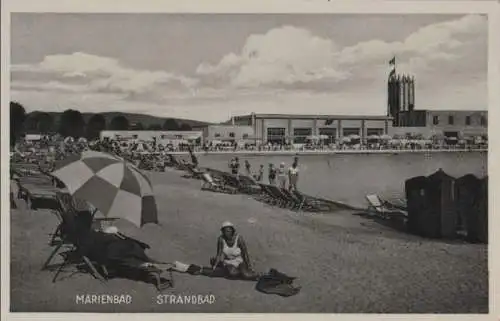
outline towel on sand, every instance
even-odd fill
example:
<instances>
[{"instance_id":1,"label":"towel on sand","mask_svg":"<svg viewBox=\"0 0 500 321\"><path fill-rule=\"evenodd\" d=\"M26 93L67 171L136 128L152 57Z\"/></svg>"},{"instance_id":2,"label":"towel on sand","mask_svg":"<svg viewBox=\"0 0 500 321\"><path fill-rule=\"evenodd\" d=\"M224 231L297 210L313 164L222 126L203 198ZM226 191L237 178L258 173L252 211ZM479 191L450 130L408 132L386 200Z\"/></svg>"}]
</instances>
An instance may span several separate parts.
<instances>
[{"instance_id":1,"label":"towel on sand","mask_svg":"<svg viewBox=\"0 0 500 321\"><path fill-rule=\"evenodd\" d=\"M297 278L291 277L274 269L270 269L268 273L260 277L256 285L256 290L263 293L270 294L275 294L280 296L287 297L295 295L299 292L301 288L293 285L293 281Z\"/></svg>"}]
</instances>

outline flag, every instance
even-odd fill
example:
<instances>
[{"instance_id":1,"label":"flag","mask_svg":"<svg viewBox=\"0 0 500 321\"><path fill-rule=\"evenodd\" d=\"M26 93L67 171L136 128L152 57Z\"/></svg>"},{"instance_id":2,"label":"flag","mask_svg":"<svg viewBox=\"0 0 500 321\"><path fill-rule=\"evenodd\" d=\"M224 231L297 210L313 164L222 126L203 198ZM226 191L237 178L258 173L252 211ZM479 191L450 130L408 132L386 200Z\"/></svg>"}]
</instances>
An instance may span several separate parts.
<instances>
[{"instance_id":1,"label":"flag","mask_svg":"<svg viewBox=\"0 0 500 321\"><path fill-rule=\"evenodd\" d=\"M390 65L395 65L396 62L395 55L389 62Z\"/></svg>"}]
</instances>

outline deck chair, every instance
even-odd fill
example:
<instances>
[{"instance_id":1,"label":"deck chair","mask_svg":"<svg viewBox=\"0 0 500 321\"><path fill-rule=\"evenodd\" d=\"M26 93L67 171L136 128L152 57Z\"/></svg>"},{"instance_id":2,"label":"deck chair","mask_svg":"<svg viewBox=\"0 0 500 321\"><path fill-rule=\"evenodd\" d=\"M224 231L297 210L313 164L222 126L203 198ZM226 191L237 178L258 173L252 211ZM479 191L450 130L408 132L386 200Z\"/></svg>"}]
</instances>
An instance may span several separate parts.
<instances>
[{"instance_id":1,"label":"deck chair","mask_svg":"<svg viewBox=\"0 0 500 321\"><path fill-rule=\"evenodd\" d=\"M244 175L240 175L238 178L239 182L239 190L242 192L254 195L259 193L261 192L261 188L258 182L252 177Z\"/></svg>"},{"instance_id":2,"label":"deck chair","mask_svg":"<svg viewBox=\"0 0 500 321\"><path fill-rule=\"evenodd\" d=\"M51 243L56 246L42 266L42 271L47 269L55 256L59 253L63 259L63 263L58 268L51 282L55 283L60 273L71 264L80 265L83 263L88 269L92 276L102 282L106 281L103 273L98 271L94 264L81 250L80 244L82 240L79 238L80 231L91 228L90 223L79 219L77 211L75 207L74 201L70 195L66 193L57 193L56 196L59 206L57 210L60 221L52 238ZM55 235L60 238L59 242L55 242ZM106 273L104 267L102 272ZM85 226L88 223L89 225Z\"/></svg>"},{"instance_id":3,"label":"deck chair","mask_svg":"<svg viewBox=\"0 0 500 321\"><path fill-rule=\"evenodd\" d=\"M60 241L50 255L44 264L42 270L47 269L54 256L59 253L63 259L63 263L59 267L54 275L53 282L56 282L58 276L67 267L71 265L82 266L86 266L91 275L100 281L105 283L109 277L110 271L118 269L125 270L132 270L146 273L150 276L154 278L156 288L160 291L166 287L173 287L172 268L173 264L161 262L152 259L147 262L128 264L114 264L99 262L92 260L86 252L83 244L86 242L85 235L90 235L85 232L92 228L92 223L96 211L90 213L86 202L74 199L68 193L58 193L57 196L60 203L60 213L61 221L56 232L60 235ZM141 242L118 233L120 238L127 239L137 242L144 248L149 247ZM161 276L164 271L170 272L169 278L166 283L162 281ZM168 265L168 268L159 268L158 265ZM80 212L83 207L85 212Z\"/></svg>"},{"instance_id":4,"label":"deck chair","mask_svg":"<svg viewBox=\"0 0 500 321\"><path fill-rule=\"evenodd\" d=\"M379 196L375 194L370 194L365 196L369 204L368 207L368 213L374 215L378 216L384 219L389 219L395 216L407 216L407 212L404 211L393 206L389 203L385 201L381 200Z\"/></svg>"},{"instance_id":5,"label":"deck chair","mask_svg":"<svg viewBox=\"0 0 500 321\"><path fill-rule=\"evenodd\" d=\"M219 179L214 178L211 174L210 172L206 172L201 175L203 182L201 189L203 190L207 190L217 192L233 194L237 193L236 189L230 186L225 185L223 181Z\"/></svg>"},{"instance_id":6,"label":"deck chair","mask_svg":"<svg viewBox=\"0 0 500 321\"><path fill-rule=\"evenodd\" d=\"M202 175L206 172L195 167L193 166L187 166L186 169L188 173L182 176L185 178L189 178L202 179Z\"/></svg>"},{"instance_id":7,"label":"deck chair","mask_svg":"<svg viewBox=\"0 0 500 321\"><path fill-rule=\"evenodd\" d=\"M33 209L37 208L36 204L40 202L46 203L50 203L49 207L55 207L56 197L57 188L53 186L51 178L46 176L34 176L30 177L20 177L15 180L18 187L17 198L25 200L28 208Z\"/></svg>"},{"instance_id":8,"label":"deck chair","mask_svg":"<svg viewBox=\"0 0 500 321\"><path fill-rule=\"evenodd\" d=\"M281 189L282 193L286 196L293 201L293 208L297 210L297 211L301 211L306 204L305 203L306 198L302 198L302 199L292 192L286 189Z\"/></svg>"},{"instance_id":9,"label":"deck chair","mask_svg":"<svg viewBox=\"0 0 500 321\"><path fill-rule=\"evenodd\" d=\"M265 188L267 192L268 193L275 199L274 204L279 206L283 208L293 208L295 205L293 200L283 193L281 189L278 187L274 185L266 185Z\"/></svg>"},{"instance_id":10,"label":"deck chair","mask_svg":"<svg viewBox=\"0 0 500 321\"><path fill-rule=\"evenodd\" d=\"M275 196L269 189L268 187L269 185L263 183L259 183L259 185L261 189L261 193L257 195L256 196L257 199L266 203L273 205L277 205L278 201L279 201Z\"/></svg>"},{"instance_id":11,"label":"deck chair","mask_svg":"<svg viewBox=\"0 0 500 321\"><path fill-rule=\"evenodd\" d=\"M297 197L301 202L302 206L302 208L310 212L328 211L329 207L329 206L320 200L302 193L296 190L292 190L291 193Z\"/></svg>"}]
</instances>

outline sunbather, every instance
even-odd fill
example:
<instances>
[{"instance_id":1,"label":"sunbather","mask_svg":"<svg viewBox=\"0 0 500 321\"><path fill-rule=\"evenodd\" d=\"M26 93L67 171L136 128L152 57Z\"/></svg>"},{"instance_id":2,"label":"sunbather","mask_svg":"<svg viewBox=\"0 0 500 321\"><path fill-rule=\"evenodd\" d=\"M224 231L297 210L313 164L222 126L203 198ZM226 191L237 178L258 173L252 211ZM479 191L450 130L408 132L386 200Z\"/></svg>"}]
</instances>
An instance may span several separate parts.
<instances>
[{"instance_id":1,"label":"sunbather","mask_svg":"<svg viewBox=\"0 0 500 321\"><path fill-rule=\"evenodd\" d=\"M171 268L171 264L159 262L149 257L144 251L150 248L149 245L119 233L116 227L111 226L102 231L89 228L92 223L92 217L90 212L79 213L76 218L79 222L75 225L76 229L75 231L81 253L87 257L92 261L100 264L108 269L113 271L120 275L126 275L137 272L141 273L146 273L145 277L151 278L151 281L157 280L157 270L167 270ZM156 284L158 288L161 288L170 286L170 280L164 279L161 284Z\"/></svg>"},{"instance_id":2,"label":"sunbather","mask_svg":"<svg viewBox=\"0 0 500 321\"><path fill-rule=\"evenodd\" d=\"M253 272L249 256L246 245L243 239L236 231L232 223L228 222L223 222L221 229L221 234L218 239L217 244L217 256L212 261L213 274L217 274L219 271L226 276L233 278L240 278L248 280L256 280L259 276L254 272Z\"/></svg>"}]
</instances>

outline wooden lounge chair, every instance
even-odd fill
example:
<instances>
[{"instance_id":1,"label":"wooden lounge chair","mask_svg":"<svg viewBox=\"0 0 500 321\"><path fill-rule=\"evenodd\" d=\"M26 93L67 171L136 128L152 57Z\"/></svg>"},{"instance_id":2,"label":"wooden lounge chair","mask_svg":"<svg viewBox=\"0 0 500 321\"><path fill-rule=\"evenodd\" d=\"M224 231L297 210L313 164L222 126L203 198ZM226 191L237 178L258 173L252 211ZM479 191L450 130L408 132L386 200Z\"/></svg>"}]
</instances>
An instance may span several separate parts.
<instances>
[{"instance_id":1,"label":"wooden lounge chair","mask_svg":"<svg viewBox=\"0 0 500 321\"><path fill-rule=\"evenodd\" d=\"M183 175L184 178L191 178L198 179L202 179L202 175L206 172L205 171L194 167L195 166L187 166L186 168L187 174Z\"/></svg>"},{"instance_id":2,"label":"wooden lounge chair","mask_svg":"<svg viewBox=\"0 0 500 321\"><path fill-rule=\"evenodd\" d=\"M27 205L29 209L37 209L42 202L47 204L42 207L52 208L56 208L56 192L59 190L53 186L51 178L44 176L38 177L34 176L32 177L21 177L16 180L18 188L17 198L25 200Z\"/></svg>"},{"instance_id":3,"label":"wooden lounge chair","mask_svg":"<svg viewBox=\"0 0 500 321\"><path fill-rule=\"evenodd\" d=\"M252 177L244 175L239 175L238 179L239 185L238 187L241 192L254 195L259 193L261 192L261 188L258 182Z\"/></svg>"},{"instance_id":4,"label":"wooden lounge chair","mask_svg":"<svg viewBox=\"0 0 500 321\"><path fill-rule=\"evenodd\" d=\"M279 199L270 191L267 184L259 183L259 185L261 189L261 193L257 195L256 196L259 200L272 205L276 205L279 203Z\"/></svg>"},{"instance_id":5,"label":"wooden lounge chair","mask_svg":"<svg viewBox=\"0 0 500 321\"><path fill-rule=\"evenodd\" d=\"M115 270L140 272L154 278L156 288L160 291L167 287L173 287L172 264L156 261L151 259L147 262L136 262L137 260L126 261L128 263L108 262L99 262L91 259L90 253L86 252L84 244L88 241L85 236L92 228L93 214L89 212L88 206L82 206L85 202L73 199L68 193L58 193L57 198L60 204L59 213L61 220L56 232L59 236L60 240L44 264L42 270L47 269L54 256L59 253L63 260L62 264L60 264L53 278L53 282L56 282L58 275L64 271L64 269L72 265L79 267L86 267L89 273L104 284L110 276L110 272ZM120 238L132 240L136 242L144 248L148 247L146 244L128 237L118 232ZM169 279L162 283L161 275L166 271L170 272ZM167 268L160 268L161 265L167 265Z\"/></svg>"},{"instance_id":6,"label":"wooden lounge chair","mask_svg":"<svg viewBox=\"0 0 500 321\"><path fill-rule=\"evenodd\" d=\"M79 237L80 229L90 229L92 226L82 226L87 223L78 220L78 212L75 208L74 201L70 195L65 193L57 193L56 196L59 206L57 210L58 216L61 220L56 229L52 238L51 243L56 246L49 256L42 267L42 271L48 269L49 265L55 256L61 251L60 254L63 259L63 263L58 268L52 280L55 283L60 273L72 263L79 266L83 263L89 270L92 276L102 282L106 281L103 273L99 272L95 266L95 262L91 262L89 258L81 251L80 245L82 241ZM60 240L55 242L56 235ZM103 272L106 273L105 268L102 268Z\"/></svg>"},{"instance_id":7,"label":"wooden lounge chair","mask_svg":"<svg viewBox=\"0 0 500 321\"><path fill-rule=\"evenodd\" d=\"M295 204L293 200L283 193L281 189L279 187L272 185L261 184L260 186L269 197L266 199L273 205L277 205L281 207L295 208Z\"/></svg>"},{"instance_id":8,"label":"wooden lounge chair","mask_svg":"<svg viewBox=\"0 0 500 321\"><path fill-rule=\"evenodd\" d=\"M379 196L375 194L370 194L365 196L369 204L368 207L368 213L380 217L384 219L389 219L395 216L400 216L407 217L407 212L393 206L389 203L385 201L381 200Z\"/></svg>"},{"instance_id":9,"label":"wooden lounge chair","mask_svg":"<svg viewBox=\"0 0 500 321\"><path fill-rule=\"evenodd\" d=\"M329 205L322 201L316 198L307 195L300 192L296 190L292 190L291 193L297 197L301 202L301 208L311 212L329 211L330 207Z\"/></svg>"},{"instance_id":10,"label":"wooden lounge chair","mask_svg":"<svg viewBox=\"0 0 500 321\"><path fill-rule=\"evenodd\" d=\"M292 192L286 189L281 189L282 193L287 196L287 197L293 201L294 207L297 211L301 211L303 208L304 207L306 198L301 198Z\"/></svg>"},{"instance_id":11,"label":"wooden lounge chair","mask_svg":"<svg viewBox=\"0 0 500 321\"><path fill-rule=\"evenodd\" d=\"M210 172L206 172L201 175L203 182L202 186L202 190L207 190L211 191L225 193L234 194L238 191L234 188L226 185L223 180L217 179L212 176Z\"/></svg>"}]
</instances>

